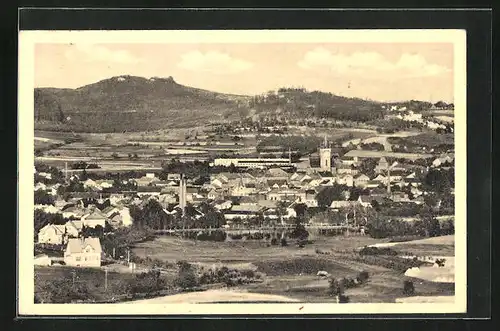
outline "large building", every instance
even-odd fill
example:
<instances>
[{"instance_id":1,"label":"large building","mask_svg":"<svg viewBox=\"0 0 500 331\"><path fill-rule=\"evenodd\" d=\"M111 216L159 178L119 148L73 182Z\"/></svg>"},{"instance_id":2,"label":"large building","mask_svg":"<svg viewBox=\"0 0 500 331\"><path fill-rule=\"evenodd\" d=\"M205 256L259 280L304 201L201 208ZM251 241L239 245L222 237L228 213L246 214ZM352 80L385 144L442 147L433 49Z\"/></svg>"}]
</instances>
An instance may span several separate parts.
<instances>
[{"instance_id":1,"label":"large building","mask_svg":"<svg viewBox=\"0 0 500 331\"><path fill-rule=\"evenodd\" d=\"M360 159L367 158L380 158L384 157L398 158L411 160L426 159L433 157L433 155L431 154L404 153L401 153L386 151L359 150L355 149L357 150L352 150L346 153L342 158L352 158L355 163L360 161Z\"/></svg>"},{"instance_id":2,"label":"large building","mask_svg":"<svg viewBox=\"0 0 500 331\"><path fill-rule=\"evenodd\" d=\"M215 158L212 166L223 166L228 167L232 165L236 167L251 168L258 168L281 167L288 167L292 166L291 158Z\"/></svg>"}]
</instances>

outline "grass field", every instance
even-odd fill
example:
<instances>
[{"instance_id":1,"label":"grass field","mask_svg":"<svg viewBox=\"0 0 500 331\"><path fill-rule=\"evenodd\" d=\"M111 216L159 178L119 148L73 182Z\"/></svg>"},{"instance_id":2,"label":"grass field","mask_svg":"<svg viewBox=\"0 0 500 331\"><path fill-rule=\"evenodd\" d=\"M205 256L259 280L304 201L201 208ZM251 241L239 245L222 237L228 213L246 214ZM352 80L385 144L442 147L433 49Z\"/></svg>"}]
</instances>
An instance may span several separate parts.
<instances>
[{"instance_id":1,"label":"grass field","mask_svg":"<svg viewBox=\"0 0 500 331\"><path fill-rule=\"evenodd\" d=\"M172 237L160 237L153 241L139 244L133 249L134 253L142 257L147 256L173 262L181 259L206 266L214 265L225 265L235 268L252 269L265 274L264 282L245 286L238 289L254 293L284 296L304 302L329 302L334 300L327 295L328 281L316 276L317 271L324 270L336 277L346 277L355 278L360 271L367 271L371 278L364 284L346 291L352 302L393 302L402 296L403 280L413 280L417 296L447 296L454 295L454 284L433 282L405 276L401 271L375 264L365 264L363 259L353 259L358 257L356 251L361 247L382 241L367 237L320 237L311 244L301 249L292 244L287 247L272 246L267 248L266 243L257 241L223 242L222 243L185 240ZM427 242L414 244L406 243L401 244L401 252L407 252L411 248L423 254L428 254L449 249L450 238L433 238ZM330 255L320 255L315 252L316 248ZM390 261L391 257L377 257Z\"/></svg>"}]
</instances>

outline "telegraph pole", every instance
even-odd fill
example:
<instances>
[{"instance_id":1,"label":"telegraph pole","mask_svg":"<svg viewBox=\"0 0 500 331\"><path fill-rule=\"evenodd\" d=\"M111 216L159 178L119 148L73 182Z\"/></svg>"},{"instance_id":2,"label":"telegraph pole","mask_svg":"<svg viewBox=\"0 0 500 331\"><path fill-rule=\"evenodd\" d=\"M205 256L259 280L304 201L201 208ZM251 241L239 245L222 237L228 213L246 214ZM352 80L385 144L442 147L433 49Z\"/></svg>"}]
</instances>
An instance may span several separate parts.
<instances>
[{"instance_id":1,"label":"telegraph pole","mask_svg":"<svg viewBox=\"0 0 500 331\"><path fill-rule=\"evenodd\" d=\"M387 173L387 192L389 196L391 193L391 188L390 171L390 167L388 162Z\"/></svg>"},{"instance_id":2,"label":"telegraph pole","mask_svg":"<svg viewBox=\"0 0 500 331\"><path fill-rule=\"evenodd\" d=\"M108 277L108 270L109 269L105 268L105 291L107 291Z\"/></svg>"}]
</instances>

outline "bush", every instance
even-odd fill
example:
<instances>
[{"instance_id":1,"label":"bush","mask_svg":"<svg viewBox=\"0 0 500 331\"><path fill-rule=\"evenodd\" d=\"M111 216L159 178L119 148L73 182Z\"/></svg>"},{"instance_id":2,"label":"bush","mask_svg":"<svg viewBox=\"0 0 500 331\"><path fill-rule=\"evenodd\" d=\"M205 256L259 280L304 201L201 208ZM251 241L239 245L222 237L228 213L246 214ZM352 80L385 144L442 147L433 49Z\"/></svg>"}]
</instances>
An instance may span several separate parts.
<instances>
[{"instance_id":1,"label":"bush","mask_svg":"<svg viewBox=\"0 0 500 331\"><path fill-rule=\"evenodd\" d=\"M256 276L254 271L250 269L246 270L242 270L241 272L241 275L248 278L254 278Z\"/></svg>"},{"instance_id":2,"label":"bush","mask_svg":"<svg viewBox=\"0 0 500 331\"><path fill-rule=\"evenodd\" d=\"M277 245L278 243L278 239L276 238L272 238L271 241L271 245Z\"/></svg>"},{"instance_id":3,"label":"bush","mask_svg":"<svg viewBox=\"0 0 500 331\"><path fill-rule=\"evenodd\" d=\"M356 278L360 283L363 283L368 280L369 276L369 273L366 271L361 271Z\"/></svg>"},{"instance_id":4,"label":"bush","mask_svg":"<svg viewBox=\"0 0 500 331\"><path fill-rule=\"evenodd\" d=\"M336 296L342 294L343 290L343 284L338 280L334 278L330 278L329 281L329 286L327 291L328 295L332 296Z\"/></svg>"},{"instance_id":5,"label":"bush","mask_svg":"<svg viewBox=\"0 0 500 331\"><path fill-rule=\"evenodd\" d=\"M281 241L281 245L282 247L287 246L288 246L287 241L285 238L282 238Z\"/></svg>"},{"instance_id":6,"label":"bush","mask_svg":"<svg viewBox=\"0 0 500 331\"><path fill-rule=\"evenodd\" d=\"M412 281L404 281L403 289L403 293L406 295L414 295L415 291L414 285Z\"/></svg>"},{"instance_id":7,"label":"bush","mask_svg":"<svg viewBox=\"0 0 500 331\"><path fill-rule=\"evenodd\" d=\"M360 255L387 255L394 256L398 255L398 253L392 249L388 247L379 248L377 247L363 247L359 252Z\"/></svg>"},{"instance_id":8,"label":"bush","mask_svg":"<svg viewBox=\"0 0 500 331\"><path fill-rule=\"evenodd\" d=\"M344 295L340 294L342 295L339 295L339 303L348 303L350 302L350 298L348 296Z\"/></svg>"},{"instance_id":9,"label":"bush","mask_svg":"<svg viewBox=\"0 0 500 331\"><path fill-rule=\"evenodd\" d=\"M179 268L178 275L175 281L175 284L180 287L184 289L188 289L194 287L198 285L198 281L192 267L188 262L184 261L180 261L177 263Z\"/></svg>"}]
</instances>

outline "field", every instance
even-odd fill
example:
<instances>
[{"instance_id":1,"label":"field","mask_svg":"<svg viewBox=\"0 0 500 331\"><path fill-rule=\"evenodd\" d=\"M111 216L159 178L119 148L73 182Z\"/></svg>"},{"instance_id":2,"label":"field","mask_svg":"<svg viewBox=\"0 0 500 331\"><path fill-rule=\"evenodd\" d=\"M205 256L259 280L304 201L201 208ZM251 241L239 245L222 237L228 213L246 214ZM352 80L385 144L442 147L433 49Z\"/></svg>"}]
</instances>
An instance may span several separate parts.
<instances>
[{"instance_id":1,"label":"field","mask_svg":"<svg viewBox=\"0 0 500 331\"><path fill-rule=\"evenodd\" d=\"M154 170L160 166L162 161L173 159L180 159L186 161L203 161L223 154L256 155L256 147L261 139L268 135L262 134L260 139L256 133L217 135L208 127L194 127L186 129L176 129L139 132L103 133L86 133L56 132L35 130L35 150L43 154L37 154L35 161L64 168L65 162L71 163L82 161L89 163L97 163L102 169L91 170L96 172L109 171ZM292 128L284 135L314 135L320 137L327 135L329 140L371 137L375 133L371 131L358 131L354 129L325 129L307 128L306 132L299 128ZM234 135L238 137L233 140Z\"/></svg>"},{"instance_id":2,"label":"field","mask_svg":"<svg viewBox=\"0 0 500 331\"><path fill-rule=\"evenodd\" d=\"M393 302L402 296L403 280L413 280L417 295L423 296L454 295L454 284L434 282L403 276L404 270L395 269L383 265L392 261L399 262L401 258L380 256L372 260L361 259L356 251L361 247L374 244L381 241L367 237L352 237L348 238L340 237L323 237L316 239L313 243L301 249L292 243L288 247L269 246L264 242L255 241L225 242L221 243L185 240L172 237L159 237L153 241L139 244L133 249L134 253L142 257L148 256L174 262L180 259L204 266L223 265L235 268L252 269L265 274L264 282L245 286L237 290L253 293L284 296L301 301L314 302L328 302L334 300L327 295L328 281L316 276L317 271L324 270L336 277L344 277L355 278L360 271L368 271L370 277L367 283L346 291L352 302ZM407 252L410 248L429 255L436 252L439 243L429 244L413 244L403 243L400 252ZM318 255L316 249L330 253L327 255ZM382 265L375 262L379 260L388 262Z\"/></svg>"}]
</instances>

